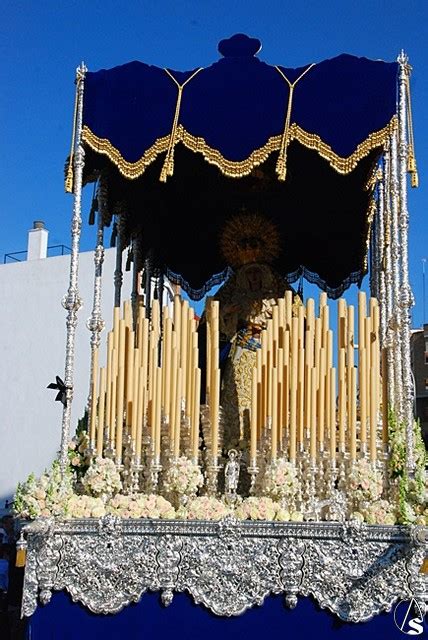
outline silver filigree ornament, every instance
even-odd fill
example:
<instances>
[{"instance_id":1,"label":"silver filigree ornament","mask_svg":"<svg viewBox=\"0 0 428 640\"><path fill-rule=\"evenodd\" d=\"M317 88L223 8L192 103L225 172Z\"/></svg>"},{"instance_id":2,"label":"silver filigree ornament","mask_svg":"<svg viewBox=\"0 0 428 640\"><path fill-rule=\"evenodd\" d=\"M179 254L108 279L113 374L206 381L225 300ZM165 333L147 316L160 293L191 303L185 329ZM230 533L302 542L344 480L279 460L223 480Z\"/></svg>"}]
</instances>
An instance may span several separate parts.
<instances>
[{"instance_id":1,"label":"silver filigree ornament","mask_svg":"<svg viewBox=\"0 0 428 640\"><path fill-rule=\"evenodd\" d=\"M329 609L345 621L361 622L390 609L397 600L415 598L422 603L426 591L425 578L419 571L426 547L427 529L419 527L367 525L355 522L338 523L242 522L229 515L219 522L135 519L128 519L106 516L100 519L64 520L41 519L23 527L28 545L22 612L27 617L35 612L38 598L43 603L48 602L53 590L67 590L72 597L97 614L116 613L129 603L138 601L147 590L160 591L163 604L168 605L176 592L188 591L195 600L219 616L237 616L252 606L261 605L268 594L284 593L286 606L296 607L299 596L312 596L321 607Z\"/></svg>"}]
</instances>

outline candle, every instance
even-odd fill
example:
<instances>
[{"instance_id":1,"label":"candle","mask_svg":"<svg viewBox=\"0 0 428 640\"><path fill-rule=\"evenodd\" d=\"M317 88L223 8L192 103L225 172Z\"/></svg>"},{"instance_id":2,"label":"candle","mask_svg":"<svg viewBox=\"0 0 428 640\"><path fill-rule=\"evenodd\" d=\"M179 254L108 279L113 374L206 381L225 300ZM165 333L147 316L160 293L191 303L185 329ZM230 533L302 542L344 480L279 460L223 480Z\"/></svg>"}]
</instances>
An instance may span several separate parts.
<instances>
[{"instance_id":1,"label":"candle","mask_svg":"<svg viewBox=\"0 0 428 640\"><path fill-rule=\"evenodd\" d=\"M360 427L360 439L363 449L367 441L367 393L366 373L367 375L366 367L367 363L366 358L366 349L359 349L359 383Z\"/></svg>"},{"instance_id":2,"label":"candle","mask_svg":"<svg viewBox=\"0 0 428 640\"><path fill-rule=\"evenodd\" d=\"M309 298L307 301L306 308L306 330L309 331L314 331L315 317L315 303L313 298Z\"/></svg>"},{"instance_id":3,"label":"candle","mask_svg":"<svg viewBox=\"0 0 428 640\"><path fill-rule=\"evenodd\" d=\"M118 356L118 351L113 348L112 361L111 391L110 418L109 417L110 434L110 441L112 445L114 445L115 439L115 428L117 388L117 378Z\"/></svg>"},{"instance_id":4,"label":"candle","mask_svg":"<svg viewBox=\"0 0 428 640\"><path fill-rule=\"evenodd\" d=\"M257 378L257 370L255 367L252 372L252 384L251 401L250 444L250 465L254 467L256 463L257 445Z\"/></svg>"},{"instance_id":5,"label":"candle","mask_svg":"<svg viewBox=\"0 0 428 640\"><path fill-rule=\"evenodd\" d=\"M95 447L96 427L96 418L98 379L98 362L99 356L98 347L94 347L93 356L92 368L93 372L92 377L91 400L91 409L90 432L90 441L91 447Z\"/></svg>"},{"instance_id":6,"label":"candle","mask_svg":"<svg viewBox=\"0 0 428 640\"><path fill-rule=\"evenodd\" d=\"M212 402L212 427L211 431L212 437L212 457L216 460L218 456L218 439L219 417L219 407L220 385L220 370L216 368L214 379L214 386Z\"/></svg>"},{"instance_id":7,"label":"candle","mask_svg":"<svg viewBox=\"0 0 428 640\"><path fill-rule=\"evenodd\" d=\"M118 306L119 307L114 307L113 314L113 342L114 342L113 346L118 352L119 344L119 334L120 312L120 307Z\"/></svg>"},{"instance_id":8,"label":"candle","mask_svg":"<svg viewBox=\"0 0 428 640\"><path fill-rule=\"evenodd\" d=\"M174 458L177 459L180 455L180 441L181 419L181 407L182 385L182 372L181 368L178 368L177 377L177 384L176 403L175 410L174 439Z\"/></svg>"},{"instance_id":9,"label":"candle","mask_svg":"<svg viewBox=\"0 0 428 640\"><path fill-rule=\"evenodd\" d=\"M142 431L143 423L143 412L145 391L146 391L142 382L144 378L144 374L142 369L140 366L138 374L138 397L135 401L137 405L136 436L136 450L135 448L137 462L140 463L141 459Z\"/></svg>"},{"instance_id":10,"label":"candle","mask_svg":"<svg viewBox=\"0 0 428 640\"><path fill-rule=\"evenodd\" d=\"M291 360L291 373L290 396L290 461L294 461L296 457L296 451L297 403L298 368L298 354L297 350L298 344L298 318L294 317L292 319L292 337Z\"/></svg>"},{"instance_id":11,"label":"candle","mask_svg":"<svg viewBox=\"0 0 428 640\"><path fill-rule=\"evenodd\" d=\"M131 426L131 438L134 445L135 446L137 427L138 406L139 384L140 372L138 352L139 351L135 350L134 355L133 383L132 407Z\"/></svg>"},{"instance_id":12,"label":"candle","mask_svg":"<svg viewBox=\"0 0 428 640\"><path fill-rule=\"evenodd\" d=\"M292 291L288 290L285 293L285 304L286 328L291 331L292 315L293 296Z\"/></svg>"},{"instance_id":13,"label":"candle","mask_svg":"<svg viewBox=\"0 0 428 640\"><path fill-rule=\"evenodd\" d=\"M310 380L311 390L310 397L311 401L310 406L311 406L310 417L310 455L312 464L315 464L316 456L316 445L317 427L316 414L317 392L317 372L314 366L310 371Z\"/></svg>"},{"instance_id":14,"label":"candle","mask_svg":"<svg viewBox=\"0 0 428 640\"><path fill-rule=\"evenodd\" d=\"M99 392L98 413L97 445L97 455L102 457L103 449L104 427L105 405L106 378L106 369L101 367L100 372L100 388Z\"/></svg>"},{"instance_id":15,"label":"candle","mask_svg":"<svg viewBox=\"0 0 428 640\"><path fill-rule=\"evenodd\" d=\"M124 404L124 392L125 370L123 365L119 367L118 378L117 412L116 419L116 457L119 464L121 463L122 455L123 422Z\"/></svg>"},{"instance_id":16,"label":"candle","mask_svg":"<svg viewBox=\"0 0 428 640\"><path fill-rule=\"evenodd\" d=\"M197 462L198 458L199 446L199 434L200 412L200 404L201 382L201 371L198 367L195 372L195 383L193 401L193 416L192 421L193 427L192 456L194 461Z\"/></svg>"},{"instance_id":17,"label":"candle","mask_svg":"<svg viewBox=\"0 0 428 640\"><path fill-rule=\"evenodd\" d=\"M112 387L113 347L113 338L114 340L113 332L108 332L107 351L107 359L106 382L106 402L105 417L106 425L110 427L111 409L111 399Z\"/></svg>"},{"instance_id":18,"label":"candle","mask_svg":"<svg viewBox=\"0 0 428 640\"><path fill-rule=\"evenodd\" d=\"M350 426L350 454L351 460L356 460L356 370L354 366L349 368L350 374L350 406L349 410L350 412L349 416Z\"/></svg>"},{"instance_id":19,"label":"candle","mask_svg":"<svg viewBox=\"0 0 428 640\"><path fill-rule=\"evenodd\" d=\"M164 375L164 398L163 403L166 421L168 422L170 417L171 385L172 350L172 322L170 318L166 318L164 324L164 336L162 364Z\"/></svg>"},{"instance_id":20,"label":"candle","mask_svg":"<svg viewBox=\"0 0 428 640\"><path fill-rule=\"evenodd\" d=\"M318 406L317 410L318 416L318 440L320 444L320 450L322 451L324 447L325 407L325 349L321 347L320 354L320 366L319 375L318 398Z\"/></svg>"},{"instance_id":21,"label":"candle","mask_svg":"<svg viewBox=\"0 0 428 640\"><path fill-rule=\"evenodd\" d=\"M273 368L270 377L272 382L271 383L271 407L270 409L272 418L271 441L271 454L272 460L276 460L277 456L278 438L278 423L277 406L278 402L277 398L278 386L278 375L277 368Z\"/></svg>"},{"instance_id":22,"label":"candle","mask_svg":"<svg viewBox=\"0 0 428 640\"><path fill-rule=\"evenodd\" d=\"M159 366L156 369L156 385L155 408L155 417L154 440L154 447L155 461L159 462L160 458L161 438L161 409L162 387L162 370Z\"/></svg>"},{"instance_id":23,"label":"candle","mask_svg":"<svg viewBox=\"0 0 428 640\"><path fill-rule=\"evenodd\" d=\"M278 351L278 400L277 404L278 418L278 445L281 450L282 448L283 440L283 436L284 418L283 413L284 405L283 407L284 384L284 352L281 347Z\"/></svg>"},{"instance_id":24,"label":"candle","mask_svg":"<svg viewBox=\"0 0 428 640\"><path fill-rule=\"evenodd\" d=\"M384 445L387 445L389 441L388 432L388 372L387 368L388 364L387 359L387 349L383 347L382 352L382 433L383 441Z\"/></svg>"},{"instance_id":25,"label":"candle","mask_svg":"<svg viewBox=\"0 0 428 640\"><path fill-rule=\"evenodd\" d=\"M346 409L346 397L347 393L346 388L346 367L345 363L346 351L343 347L339 352L339 360L338 358L339 366L339 413L338 417L339 427L339 443L342 450L344 450L345 442Z\"/></svg>"},{"instance_id":26,"label":"candle","mask_svg":"<svg viewBox=\"0 0 428 640\"><path fill-rule=\"evenodd\" d=\"M336 457L336 369L331 367L330 372L330 438L330 453L331 461L335 461Z\"/></svg>"},{"instance_id":27,"label":"candle","mask_svg":"<svg viewBox=\"0 0 428 640\"><path fill-rule=\"evenodd\" d=\"M152 323L152 331L156 333L158 336L160 333L160 309L159 300L153 298L152 303L151 315Z\"/></svg>"}]
</instances>

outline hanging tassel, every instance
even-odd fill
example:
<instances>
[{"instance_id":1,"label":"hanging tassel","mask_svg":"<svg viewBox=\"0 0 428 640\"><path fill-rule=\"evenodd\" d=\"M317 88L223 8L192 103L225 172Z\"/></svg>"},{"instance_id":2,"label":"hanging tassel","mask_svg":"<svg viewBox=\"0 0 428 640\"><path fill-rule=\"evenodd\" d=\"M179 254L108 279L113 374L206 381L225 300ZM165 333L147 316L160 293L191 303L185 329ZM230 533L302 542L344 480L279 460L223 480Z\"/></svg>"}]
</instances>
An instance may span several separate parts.
<instances>
[{"instance_id":1,"label":"hanging tassel","mask_svg":"<svg viewBox=\"0 0 428 640\"><path fill-rule=\"evenodd\" d=\"M110 242L110 246L111 248L116 246L117 232L117 224L115 221L113 225L112 232Z\"/></svg>"},{"instance_id":2,"label":"hanging tassel","mask_svg":"<svg viewBox=\"0 0 428 640\"><path fill-rule=\"evenodd\" d=\"M132 251L130 248L128 251L126 265L125 270L126 272L130 271L131 263L131 261L133 261Z\"/></svg>"},{"instance_id":3,"label":"hanging tassel","mask_svg":"<svg viewBox=\"0 0 428 640\"><path fill-rule=\"evenodd\" d=\"M21 568L25 566L26 562L26 548L27 544L24 538L22 530L20 536L20 537L16 545L16 557L15 566Z\"/></svg>"},{"instance_id":4,"label":"hanging tassel","mask_svg":"<svg viewBox=\"0 0 428 640\"><path fill-rule=\"evenodd\" d=\"M291 117L294 91L295 86L314 65L313 62L292 84L282 70L276 65L276 69L289 86L289 92L286 116L279 153L276 165L276 172L280 181L285 181L287 173L287 151L289 143L291 139L290 134Z\"/></svg>"},{"instance_id":5,"label":"hanging tassel","mask_svg":"<svg viewBox=\"0 0 428 640\"><path fill-rule=\"evenodd\" d=\"M419 185L419 181L416 160L414 152L413 145L409 143L408 150L408 171L411 176L411 184L412 188L417 188Z\"/></svg>"},{"instance_id":6,"label":"hanging tassel","mask_svg":"<svg viewBox=\"0 0 428 640\"><path fill-rule=\"evenodd\" d=\"M95 221L95 215L98 210L98 201L95 192L95 186L94 189L94 193L91 205L89 216L88 223L90 226L94 225Z\"/></svg>"},{"instance_id":7,"label":"hanging tassel","mask_svg":"<svg viewBox=\"0 0 428 640\"><path fill-rule=\"evenodd\" d=\"M70 154L68 164L65 182L65 192L68 193L73 193L74 174L73 169L73 162L74 154Z\"/></svg>"},{"instance_id":8,"label":"hanging tassel","mask_svg":"<svg viewBox=\"0 0 428 640\"><path fill-rule=\"evenodd\" d=\"M186 84L196 76L203 68L198 68L181 86L167 68L165 71L175 83L178 89L177 99L176 104L173 121L168 147L164 162L160 176L160 181L166 182L168 177L173 175L174 167L174 149L177 142L177 137L178 123L180 111L183 90Z\"/></svg>"},{"instance_id":9,"label":"hanging tassel","mask_svg":"<svg viewBox=\"0 0 428 640\"><path fill-rule=\"evenodd\" d=\"M406 91L407 113L407 125L409 142L408 143L408 150L407 169L411 176L411 184L412 188L417 188L419 185L419 181L417 167L416 163L414 142L412 110L410 86L410 77L411 67L407 64L406 80L405 87Z\"/></svg>"}]
</instances>

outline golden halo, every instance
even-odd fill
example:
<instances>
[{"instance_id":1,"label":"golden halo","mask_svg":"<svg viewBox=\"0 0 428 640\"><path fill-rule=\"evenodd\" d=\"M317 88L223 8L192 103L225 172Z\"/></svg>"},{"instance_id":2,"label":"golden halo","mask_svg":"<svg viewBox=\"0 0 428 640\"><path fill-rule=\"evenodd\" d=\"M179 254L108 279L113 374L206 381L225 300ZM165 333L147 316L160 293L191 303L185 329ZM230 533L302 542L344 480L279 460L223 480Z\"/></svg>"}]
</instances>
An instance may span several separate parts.
<instances>
[{"instance_id":1,"label":"golden halo","mask_svg":"<svg viewBox=\"0 0 428 640\"><path fill-rule=\"evenodd\" d=\"M233 267L237 267L251 263L270 263L280 254L280 239L278 231L275 225L266 218L261 215L256 213L250 214L241 214L233 217L226 224L223 230L220 240L220 246L222 254L227 263Z\"/></svg>"}]
</instances>

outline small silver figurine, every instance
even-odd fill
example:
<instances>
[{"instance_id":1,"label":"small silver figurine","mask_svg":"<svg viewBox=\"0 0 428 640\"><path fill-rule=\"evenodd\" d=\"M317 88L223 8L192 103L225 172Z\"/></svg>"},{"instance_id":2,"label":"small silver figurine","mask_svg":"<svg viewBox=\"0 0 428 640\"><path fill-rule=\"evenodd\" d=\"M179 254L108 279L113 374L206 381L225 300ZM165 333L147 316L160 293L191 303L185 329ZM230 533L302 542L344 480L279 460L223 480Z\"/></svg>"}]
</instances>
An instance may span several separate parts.
<instances>
[{"instance_id":1,"label":"small silver figurine","mask_svg":"<svg viewBox=\"0 0 428 640\"><path fill-rule=\"evenodd\" d=\"M228 453L228 460L225 466L224 472L225 478L225 492L226 500L232 503L236 501L237 497L237 492L240 470L240 463L239 459L240 457L238 453L235 449L231 449Z\"/></svg>"}]
</instances>

